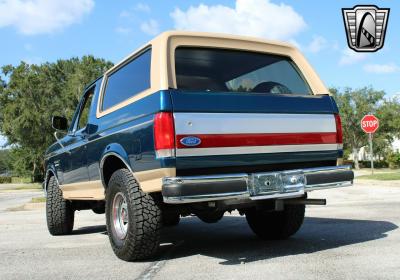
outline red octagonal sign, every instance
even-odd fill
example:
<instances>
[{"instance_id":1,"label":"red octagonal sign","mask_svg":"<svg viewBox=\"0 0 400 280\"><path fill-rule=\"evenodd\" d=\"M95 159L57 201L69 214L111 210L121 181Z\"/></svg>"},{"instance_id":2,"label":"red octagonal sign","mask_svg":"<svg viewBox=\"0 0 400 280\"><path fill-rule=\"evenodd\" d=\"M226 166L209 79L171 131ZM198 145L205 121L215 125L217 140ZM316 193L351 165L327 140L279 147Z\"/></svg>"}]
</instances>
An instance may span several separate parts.
<instances>
[{"instance_id":1,"label":"red octagonal sign","mask_svg":"<svg viewBox=\"0 0 400 280\"><path fill-rule=\"evenodd\" d=\"M361 127L365 133L375 133L379 126L379 120L373 115L366 115L362 118L361 123Z\"/></svg>"}]
</instances>

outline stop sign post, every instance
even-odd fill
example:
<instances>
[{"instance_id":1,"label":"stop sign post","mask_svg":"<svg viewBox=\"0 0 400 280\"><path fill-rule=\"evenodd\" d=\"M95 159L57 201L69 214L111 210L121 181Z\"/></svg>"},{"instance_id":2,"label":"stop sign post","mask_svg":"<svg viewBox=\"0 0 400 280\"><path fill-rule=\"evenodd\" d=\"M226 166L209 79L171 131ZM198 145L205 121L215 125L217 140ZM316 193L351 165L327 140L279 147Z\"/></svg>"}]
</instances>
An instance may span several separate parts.
<instances>
[{"instance_id":1,"label":"stop sign post","mask_svg":"<svg viewBox=\"0 0 400 280\"><path fill-rule=\"evenodd\" d=\"M373 158L373 153L372 138L373 132L374 134L379 127L379 119L377 118L373 115L366 115L362 118L361 123L361 127L364 132L369 134L370 157L371 159L371 171L372 175L374 171Z\"/></svg>"}]
</instances>

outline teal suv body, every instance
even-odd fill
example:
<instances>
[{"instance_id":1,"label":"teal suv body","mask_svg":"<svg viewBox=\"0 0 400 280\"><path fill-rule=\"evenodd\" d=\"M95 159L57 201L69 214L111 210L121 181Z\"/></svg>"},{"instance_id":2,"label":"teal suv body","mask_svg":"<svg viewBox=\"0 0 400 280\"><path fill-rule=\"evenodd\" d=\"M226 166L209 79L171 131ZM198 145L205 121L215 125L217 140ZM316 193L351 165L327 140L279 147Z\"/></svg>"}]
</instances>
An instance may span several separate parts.
<instances>
[{"instance_id":1,"label":"teal suv body","mask_svg":"<svg viewBox=\"0 0 400 280\"><path fill-rule=\"evenodd\" d=\"M56 115L52 120L57 141L46 151L45 162L47 171L44 186L47 197L47 224L52 235L70 234L73 229L75 211L91 209L96 213L105 213L109 239L115 254L123 260L138 260L153 256L158 250L161 227L177 225L181 217L193 215L210 224L219 221L226 211L236 210L245 217L250 227L261 239L289 238L302 226L306 204L325 204L325 199L307 199L307 193L314 190L350 186L353 180L353 173L348 166L341 166L343 154L341 121L336 103L311 67L297 49L287 44L260 40L252 38L203 33L165 32L116 65L86 88L72 121Z\"/></svg>"}]
</instances>

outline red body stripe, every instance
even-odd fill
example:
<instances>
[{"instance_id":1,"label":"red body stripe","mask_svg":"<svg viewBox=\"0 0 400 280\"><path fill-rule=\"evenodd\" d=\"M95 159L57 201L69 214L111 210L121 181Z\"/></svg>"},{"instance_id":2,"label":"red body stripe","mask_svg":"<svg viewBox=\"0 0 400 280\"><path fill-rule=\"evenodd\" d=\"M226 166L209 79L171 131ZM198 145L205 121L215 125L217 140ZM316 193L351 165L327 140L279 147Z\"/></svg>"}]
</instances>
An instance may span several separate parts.
<instances>
[{"instance_id":1,"label":"red body stripe","mask_svg":"<svg viewBox=\"0 0 400 280\"><path fill-rule=\"evenodd\" d=\"M201 148L224 147L256 146L283 145L317 144L333 144L337 143L337 137L336 132L328 132L326 133L279 133L257 134L221 134L177 135L177 148ZM192 136L198 137L201 141L200 145L193 147L184 146L180 141L183 137Z\"/></svg>"}]
</instances>

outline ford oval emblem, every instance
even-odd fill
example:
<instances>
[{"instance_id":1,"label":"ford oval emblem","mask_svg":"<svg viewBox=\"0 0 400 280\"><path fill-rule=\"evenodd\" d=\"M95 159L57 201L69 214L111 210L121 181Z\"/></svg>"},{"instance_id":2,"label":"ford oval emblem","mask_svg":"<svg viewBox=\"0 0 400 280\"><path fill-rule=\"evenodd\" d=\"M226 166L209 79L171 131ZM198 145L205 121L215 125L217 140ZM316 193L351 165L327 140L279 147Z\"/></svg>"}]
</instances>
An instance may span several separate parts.
<instances>
[{"instance_id":1,"label":"ford oval emblem","mask_svg":"<svg viewBox=\"0 0 400 280\"><path fill-rule=\"evenodd\" d=\"M193 147L197 146L201 144L201 139L197 137L193 136L189 136L182 138L180 141L181 144L185 146L192 147Z\"/></svg>"}]
</instances>

